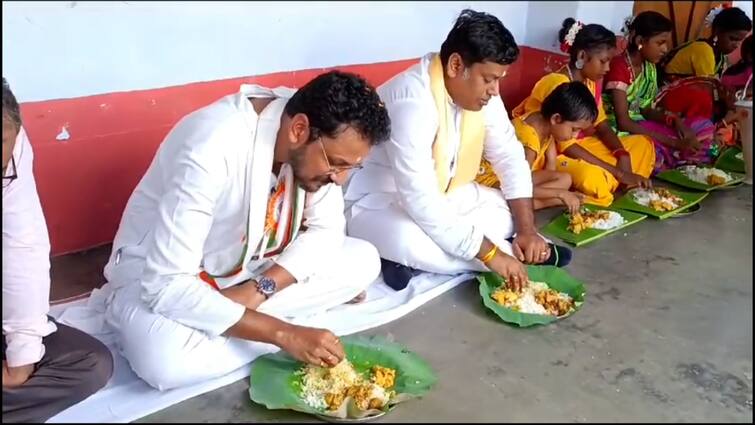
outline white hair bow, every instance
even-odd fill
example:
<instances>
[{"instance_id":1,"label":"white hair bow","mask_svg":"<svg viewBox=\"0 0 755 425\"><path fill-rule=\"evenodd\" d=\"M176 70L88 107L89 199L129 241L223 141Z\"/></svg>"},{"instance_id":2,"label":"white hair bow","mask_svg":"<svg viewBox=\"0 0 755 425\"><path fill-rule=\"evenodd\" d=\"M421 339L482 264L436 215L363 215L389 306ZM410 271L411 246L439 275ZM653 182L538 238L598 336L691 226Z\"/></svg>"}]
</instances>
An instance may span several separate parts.
<instances>
[{"instance_id":1,"label":"white hair bow","mask_svg":"<svg viewBox=\"0 0 755 425\"><path fill-rule=\"evenodd\" d=\"M631 31L630 29L635 17L634 15L629 15L624 21L624 23L621 29L621 33L625 36L629 36L629 35Z\"/></svg>"},{"instance_id":2,"label":"white hair bow","mask_svg":"<svg viewBox=\"0 0 755 425\"><path fill-rule=\"evenodd\" d=\"M584 25L580 21L575 21L570 27L565 37L561 47L561 51L568 52L570 47L573 45L577 35Z\"/></svg>"},{"instance_id":3,"label":"white hair bow","mask_svg":"<svg viewBox=\"0 0 755 425\"><path fill-rule=\"evenodd\" d=\"M705 26L710 27L711 27L716 16L724 9L724 5L719 5L709 11L704 20Z\"/></svg>"}]
</instances>

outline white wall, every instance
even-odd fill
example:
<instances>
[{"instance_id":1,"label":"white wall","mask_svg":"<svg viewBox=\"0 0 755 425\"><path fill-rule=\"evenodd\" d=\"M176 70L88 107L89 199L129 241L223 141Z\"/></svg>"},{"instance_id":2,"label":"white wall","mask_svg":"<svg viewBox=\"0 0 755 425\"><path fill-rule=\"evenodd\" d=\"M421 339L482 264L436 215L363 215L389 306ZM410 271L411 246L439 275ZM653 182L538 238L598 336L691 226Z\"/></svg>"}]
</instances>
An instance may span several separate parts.
<instances>
[{"instance_id":1,"label":"white wall","mask_svg":"<svg viewBox=\"0 0 755 425\"><path fill-rule=\"evenodd\" d=\"M559 52L558 32L564 19L571 17L576 19L577 8L579 2L559 1L543 1L541 2L530 2L526 24L526 32L524 44L535 47L554 52Z\"/></svg>"},{"instance_id":2,"label":"white wall","mask_svg":"<svg viewBox=\"0 0 755 425\"><path fill-rule=\"evenodd\" d=\"M577 15L579 20L585 23L598 23L619 34L625 20L632 15L633 11L634 1L590 2L583 1L579 3Z\"/></svg>"},{"instance_id":3,"label":"white wall","mask_svg":"<svg viewBox=\"0 0 755 425\"><path fill-rule=\"evenodd\" d=\"M530 2L527 17L524 44L555 52L560 52L560 43L558 39L558 34L564 19L571 17L586 24L597 23L602 25L618 34L626 18L632 14L633 1L540 1Z\"/></svg>"},{"instance_id":4,"label":"white wall","mask_svg":"<svg viewBox=\"0 0 755 425\"><path fill-rule=\"evenodd\" d=\"M752 19L753 17L753 5L752 1L734 1L732 5L741 9Z\"/></svg>"},{"instance_id":5,"label":"white wall","mask_svg":"<svg viewBox=\"0 0 755 425\"><path fill-rule=\"evenodd\" d=\"M3 2L3 73L21 101L33 101L166 86L282 71L413 58L438 49L458 13L466 7L489 12L499 17L519 41L523 39L528 2L12 2Z\"/></svg>"},{"instance_id":6,"label":"white wall","mask_svg":"<svg viewBox=\"0 0 755 425\"><path fill-rule=\"evenodd\" d=\"M466 7L489 12L499 17L521 45L558 51L557 33L564 18L571 16L585 22L601 23L618 32L624 17L631 13L632 1L576 1L526 2L522 1L381 2L82 2L2 2L2 57L4 74L20 101L35 101L159 87L292 70L389 61L418 57L430 51L437 51L459 12Z\"/></svg>"}]
</instances>

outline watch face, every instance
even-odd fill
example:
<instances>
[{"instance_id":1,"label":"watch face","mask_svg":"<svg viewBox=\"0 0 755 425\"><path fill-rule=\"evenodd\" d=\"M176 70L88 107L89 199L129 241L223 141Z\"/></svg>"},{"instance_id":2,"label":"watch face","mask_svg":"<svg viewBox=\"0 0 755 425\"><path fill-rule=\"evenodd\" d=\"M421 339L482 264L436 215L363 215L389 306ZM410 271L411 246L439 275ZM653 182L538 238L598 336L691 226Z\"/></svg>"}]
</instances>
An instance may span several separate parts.
<instances>
[{"instance_id":1,"label":"watch face","mask_svg":"<svg viewBox=\"0 0 755 425\"><path fill-rule=\"evenodd\" d=\"M266 295L270 295L274 293L276 288L276 284L272 279L266 278L260 278L257 287L259 291Z\"/></svg>"}]
</instances>

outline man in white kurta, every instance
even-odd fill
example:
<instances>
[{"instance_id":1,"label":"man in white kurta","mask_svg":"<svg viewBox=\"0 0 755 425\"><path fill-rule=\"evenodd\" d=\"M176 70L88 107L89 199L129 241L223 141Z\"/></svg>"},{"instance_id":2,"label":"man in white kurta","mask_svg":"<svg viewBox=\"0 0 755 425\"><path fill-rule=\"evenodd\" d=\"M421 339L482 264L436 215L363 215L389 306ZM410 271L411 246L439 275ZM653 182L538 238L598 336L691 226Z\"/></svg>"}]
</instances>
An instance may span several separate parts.
<instances>
[{"instance_id":1,"label":"man in white kurta","mask_svg":"<svg viewBox=\"0 0 755 425\"><path fill-rule=\"evenodd\" d=\"M346 237L341 184L347 170L361 161L361 155L334 157L333 152L355 143L366 154L388 128L387 114L373 89L356 76L340 73L323 74L300 89L299 104L309 102L321 110L340 109L341 117L326 117L338 121L338 136L325 134L329 131L321 128L317 139L314 113L290 115L286 109L295 91L243 85L240 91L186 116L171 130L127 204L104 275L113 287L105 319L117 331L120 350L139 377L160 390L200 382L232 371L248 362L262 350L273 350L277 345L305 362L335 364L343 354L338 340L329 332L285 324L288 320L325 310L356 298L380 274L377 251L366 242ZM280 183L287 174L290 182L308 183L300 177L319 167L321 185L309 183L305 196L287 205L275 204ZM301 221L301 229L274 249L268 223L287 219ZM266 272L276 268L290 279L289 285L268 295L260 285ZM377 130L353 125L364 114L385 115ZM289 140L299 139L301 149L281 157ZM266 296L251 304L243 301L262 292ZM342 134L358 134L353 141L342 141ZM273 225L279 235L291 229ZM276 172L276 165L285 156L281 168ZM278 337L288 332L285 344ZM332 105L312 103L312 98ZM238 297L244 287L248 296ZM333 166L339 160L346 166Z\"/></svg>"},{"instance_id":2,"label":"man in white kurta","mask_svg":"<svg viewBox=\"0 0 755 425\"><path fill-rule=\"evenodd\" d=\"M551 256L541 237L531 238L535 233L531 203L532 189L531 174L523 151L498 93L498 84L517 52L513 39L496 17L465 10L444 44L444 49L479 41L468 39L469 27L477 25L477 34L491 29L488 39L498 37L497 44L487 50L502 50L500 59L472 58L482 64L478 69L454 50L444 65L436 54L428 54L416 64L379 87L378 92L385 103L392 122L391 136L388 142L372 151L363 168L353 175L346 189L347 234L373 242L383 259L383 274L390 285L390 262L416 270L447 274L495 269L479 260L492 250L481 250L484 240L488 240L511 258L514 250L510 241L512 236L529 236L528 244L537 244L536 256L526 262L541 263ZM466 109L480 111L484 125L482 155L488 160L503 183L498 191L469 181L449 191L438 188L438 158L436 137L444 120L448 121L446 157L451 159L447 164L447 174L441 188L454 178L462 162L459 153L463 149L461 134L464 101L469 104ZM457 78L463 84L474 84L477 77L483 90L478 98L472 93L462 93L470 99L454 99L447 87L443 88L448 114L440 113L431 79L432 67L443 68L441 83L449 81L448 68L459 65ZM525 260L519 251L527 248L521 244L515 251L520 260ZM479 153L471 166L479 168ZM397 284L399 289L407 283L405 278ZM512 214L511 203L519 204ZM513 276L522 275L519 269Z\"/></svg>"}]
</instances>

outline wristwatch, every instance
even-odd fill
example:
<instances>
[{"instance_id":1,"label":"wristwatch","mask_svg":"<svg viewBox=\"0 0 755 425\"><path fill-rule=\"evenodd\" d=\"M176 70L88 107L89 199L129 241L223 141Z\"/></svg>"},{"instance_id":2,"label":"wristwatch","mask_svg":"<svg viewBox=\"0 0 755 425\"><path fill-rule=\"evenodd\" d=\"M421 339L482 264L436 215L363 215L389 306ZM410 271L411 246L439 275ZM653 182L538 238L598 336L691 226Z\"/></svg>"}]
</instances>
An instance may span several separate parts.
<instances>
[{"instance_id":1,"label":"wristwatch","mask_svg":"<svg viewBox=\"0 0 755 425\"><path fill-rule=\"evenodd\" d=\"M265 296L265 299L269 299L275 292L277 288L276 282L272 279L266 276L259 276L255 279L256 283L256 288L258 292Z\"/></svg>"}]
</instances>

